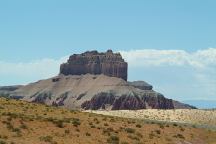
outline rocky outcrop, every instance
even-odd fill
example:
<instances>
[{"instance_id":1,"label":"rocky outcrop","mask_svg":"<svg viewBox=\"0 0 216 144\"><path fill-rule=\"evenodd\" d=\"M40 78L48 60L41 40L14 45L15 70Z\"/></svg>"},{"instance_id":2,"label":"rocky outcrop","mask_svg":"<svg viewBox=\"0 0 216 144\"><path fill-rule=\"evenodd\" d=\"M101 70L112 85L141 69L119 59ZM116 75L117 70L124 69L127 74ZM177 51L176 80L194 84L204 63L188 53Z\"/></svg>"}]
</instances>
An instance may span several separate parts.
<instances>
[{"instance_id":1,"label":"rocky outcrop","mask_svg":"<svg viewBox=\"0 0 216 144\"><path fill-rule=\"evenodd\" d=\"M109 50L105 53L100 53L96 51L88 51L84 53L80 54L75 54L71 56L67 62L68 63L63 63L60 67L60 74L69 75L80 75L89 73L90 74L103 74L108 76L121 78L127 81L127 69L128 65L127 64L122 57L120 53L113 53L112 50Z\"/></svg>"},{"instance_id":2,"label":"rocky outcrop","mask_svg":"<svg viewBox=\"0 0 216 144\"><path fill-rule=\"evenodd\" d=\"M155 90L150 89L151 87L144 82L139 82L139 86L136 82L127 82L122 79L114 77L110 77L103 75L93 75L87 74L85 75L67 75L69 76L62 75L52 78L46 80L42 80L35 83L30 84L15 90L11 97L22 96L24 100L28 101L33 102L41 103L54 106L61 106L70 109L91 109L95 110L99 109L114 110L123 110L130 109L128 110L147 109L164 109L185 108L189 109L194 107L180 103L170 99L166 98L161 94L154 91Z\"/></svg>"},{"instance_id":3,"label":"rocky outcrop","mask_svg":"<svg viewBox=\"0 0 216 144\"><path fill-rule=\"evenodd\" d=\"M86 110L90 109L94 110L101 109L122 110L134 110L150 108L157 109L174 109L174 106L172 100L170 99L165 98L164 96L158 93L152 91L152 92L145 93L139 94L135 93L129 94L125 94L118 97L114 96L114 94L110 93L103 93L105 92L96 95L90 100L89 101L85 101L81 106L82 108Z\"/></svg>"},{"instance_id":4,"label":"rocky outcrop","mask_svg":"<svg viewBox=\"0 0 216 144\"><path fill-rule=\"evenodd\" d=\"M16 90L22 87L21 85L17 85L13 86L4 86L0 87L0 97L9 97L11 93L12 93ZM16 99L20 99L23 97L21 96L15 96L12 98Z\"/></svg>"},{"instance_id":5,"label":"rocky outcrop","mask_svg":"<svg viewBox=\"0 0 216 144\"><path fill-rule=\"evenodd\" d=\"M173 100L174 107L176 107L180 109L196 109L196 107L188 104L183 103Z\"/></svg>"},{"instance_id":6,"label":"rocky outcrop","mask_svg":"<svg viewBox=\"0 0 216 144\"><path fill-rule=\"evenodd\" d=\"M27 101L41 103L54 106L59 106L71 109L95 109L120 110L127 109L131 110L144 109L156 109L193 108L192 106L183 104L170 99L166 98L161 94L153 90L153 86L143 81L127 82L127 64L119 53L113 53L110 49L105 53L100 53L96 51L92 51L79 54L71 55L68 61L60 66L60 73L58 76L48 79L39 81L19 88L13 87L0 87L0 91L11 91L7 93L7 97L26 100Z\"/></svg>"},{"instance_id":7,"label":"rocky outcrop","mask_svg":"<svg viewBox=\"0 0 216 144\"><path fill-rule=\"evenodd\" d=\"M153 88L153 86L143 81L135 81L133 82L128 82L128 84L136 88L144 90L152 90Z\"/></svg>"}]
</instances>

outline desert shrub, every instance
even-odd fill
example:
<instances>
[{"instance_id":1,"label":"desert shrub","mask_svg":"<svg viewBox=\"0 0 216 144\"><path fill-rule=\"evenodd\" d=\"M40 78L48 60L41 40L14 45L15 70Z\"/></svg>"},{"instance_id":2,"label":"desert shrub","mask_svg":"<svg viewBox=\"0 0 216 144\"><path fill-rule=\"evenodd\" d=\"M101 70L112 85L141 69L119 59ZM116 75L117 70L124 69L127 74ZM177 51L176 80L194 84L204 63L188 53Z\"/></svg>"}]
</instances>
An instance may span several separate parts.
<instances>
[{"instance_id":1,"label":"desert shrub","mask_svg":"<svg viewBox=\"0 0 216 144\"><path fill-rule=\"evenodd\" d=\"M135 124L137 122L133 120L131 123Z\"/></svg>"},{"instance_id":2,"label":"desert shrub","mask_svg":"<svg viewBox=\"0 0 216 144\"><path fill-rule=\"evenodd\" d=\"M26 124L21 124L20 128L23 129L27 129L28 128Z\"/></svg>"},{"instance_id":3,"label":"desert shrub","mask_svg":"<svg viewBox=\"0 0 216 144\"><path fill-rule=\"evenodd\" d=\"M66 123L70 123L71 121L71 119L69 118L64 118L63 122L64 121Z\"/></svg>"},{"instance_id":4,"label":"desert shrub","mask_svg":"<svg viewBox=\"0 0 216 144\"><path fill-rule=\"evenodd\" d=\"M115 144L119 144L119 137L117 136L111 135L113 136L110 136L107 140L108 143Z\"/></svg>"},{"instance_id":5,"label":"desert shrub","mask_svg":"<svg viewBox=\"0 0 216 144\"><path fill-rule=\"evenodd\" d=\"M67 128L65 131L65 134L69 134L70 132L69 128L68 130Z\"/></svg>"},{"instance_id":6,"label":"desert shrub","mask_svg":"<svg viewBox=\"0 0 216 144\"><path fill-rule=\"evenodd\" d=\"M169 141L173 141L171 139L166 137L165 140L171 142Z\"/></svg>"},{"instance_id":7,"label":"desert shrub","mask_svg":"<svg viewBox=\"0 0 216 144\"><path fill-rule=\"evenodd\" d=\"M155 124L156 123L152 121L151 124Z\"/></svg>"},{"instance_id":8,"label":"desert shrub","mask_svg":"<svg viewBox=\"0 0 216 144\"><path fill-rule=\"evenodd\" d=\"M107 117L105 117L101 120L106 121L107 119Z\"/></svg>"},{"instance_id":9,"label":"desert shrub","mask_svg":"<svg viewBox=\"0 0 216 144\"><path fill-rule=\"evenodd\" d=\"M154 131L158 134L161 134L161 131L160 130L156 130Z\"/></svg>"},{"instance_id":10,"label":"desert shrub","mask_svg":"<svg viewBox=\"0 0 216 144\"><path fill-rule=\"evenodd\" d=\"M172 137L184 139L186 138L181 134L176 134L178 135L175 135Z\"/></svg>"},{"instance_id":11,"label":"desert shrub","mask_svg":"<svg viewBox=\"0 0 216 144\"><path fill-rule=\"evenodd\" d=\"M57 122L56 120L56 125L57 127L62 128L64 127L64 124L62 120L58 120Z\"/></svg>"},{"instance_id":12,"label":"desert shrub","mask_svg":"<svg viewBox=\"0 0 216 144\"><path fill-rule=\"evenodd\" d=\"M110 122L115 122L115 120L116 119L112 118L111 117Z\"/></svg>"},{"instance_id":13,"label":"desert shrub","mask_svg":"<svg viewBox=\"0 0 216 144\"><path fill-rule=\"evenodd\" d=\"M51 143L53 141L53 137L51 136L42 136L41 138L40 136L40 141L49 142Z\"/></svg>"},{"instance_id":14,"label":"desert shrub","mask_svg":"<svg viewBox=\"0 0 216 144\"><path fill-rule=\"evenodd\" d=\"M173 125L174 126L176 126L174 127L178 126L175 122Z\"/></svg>"},{"instance_id":15,"label":"desert shrub","mask_svg":"<svg viewBox=\"0 0 216 144\"><path fill-rule=\"evenodd\" d=\"M80 120L76 118L75 118L71 120L73 121L72 122L73 126L77 127L78 126L81 124Z\"/></svg>"},{"instance_id":16,"label":"desert shrub","mask_svg":"<svg viewBox=\"0 0 216 144\"><path fill-rule=\"evenodd\" d=\"M154 133L150 133L149 136L150 139L153 139L155 137Z\"/></svg>"},{"instance_id":17,"label":"desert shrub","mask_svg":"<svg viewBox=\"0 0 216 144\"><path fill-rule=\"evenodd\" d=\"M129 144L129 143L124 141L122 142L120 143L122 144Z\"/></svg>"},{"instance_id":18,"label":"desert shrub","mask_svg":"<svg viewBox=\"0 0 216 144\"><path fill-rule=\"evenodd\" d=\"M94 118L93 121L98 121L98 119L96 118Z\"/></svg>"},{"instance_id":19,"label":"desert shrub","mask_svg":"<svg viewBox=\"0 0 216 144\"><path fill-rule=\"evenodd\" d=\"M70 110L71 113L76 114L78 113L74 110Z\"/></svg>"},{"instance_id":20,"label":"desert shrub","mask_svg":"<svg viewBox=\"0 0 216 144\"><path fill-rule=\"evenodd\" d=\"M135 131L135 129L129 128L125 128L125 131L128 133L134 133Z\"/></svg>"},{"instance_id":21,"label":"desert shrub","mask_svg":"<svg viewBox=\"0 0 216 144\"><path fill-rule=\"evenodd\" d=\"M4 135L0 135L0 139L8 139L8 136Z\"/></svg>"},{"instance_id":22,"label":"desert shrub","mask_svg":"<svg viewBox=\"0 0 216 144\"><path fill-rule=\"evenodd\" d=\"M160 123L159 122L159 127L162 129L164 129L164 124Z\"/></svg>"},{"instance_id":23,"label":"desert shrub","mask_svg":"<svg viewBox=\"0 0 216 144\"><path fill-rule=\"evenodd\" d=\"M13 128L12 131L15 132L20 132L22 131L18 128Z\"/></svg>"},{"instance_id":24,"label":"desert shrub","mask_svg":"<svg viewBox=\"0 0 216 144\"><path fill-rule=\"evenodd\" d=\"M115 130L111 127L110 127L106 129L108 130L106 131L112 132Z\"/></svg>"},{"instance_id":25,"label":"desert shrub","mask_svg":"<svg viewBox=\"0 0 216 144\"><path fill-rule=\"evenodd\" d=\"M111 134L109 133L111 132L106 129L103 129L103 134L106 135L110 136Z\"/></svg>"},{"instance_id":26,"label":"desert shrub","mask_svg":"<svg viewBox=\"0 0 216 144\"><path fill-rule=\"evenodd\" d=\"M104 126L110 126L106 123L104 123Z\"/></svg>"},{"instance_id":27,"label":"desert shrub","mask_svg":"<svg viewBox=\"0 0 216 144\"><path fill-rule=\"evenodd\" d=\"M16 132L15 138L16 137L22 137L22 136L21 132Z\"/></svg>"},{"instance_id":28,"label":"desert shrub","mask_svg":"<svg viewBox=\"0 0 216 144\"><path fill-rule=\"evenodd\" d=\"M140 141L139 137L136 136L128 135L128 139L129 137L130 139Z\"/></svg>"},{"instance_id":29,"label":"desert shrub","mask_svg":"<svg viewBox=\"0 0 216 144\"><path fill-rule=\"evenodd\" d=\"M12 121L12 117L7 117L7 121Z\"/></svg>"},{"instance_id":30,"label":"desert shrub","mask_svg":"<svg viewBox=\"0 0 216 144\"><path fill-rule=\"evenodd\" d=\"M54 122L55 120L55 119L51 117L49 117L45 119L47 120L45 121Z\"/></svg>"},{"instance_id":31,"label":"desert shrub","mask_svg":"<svg viewBox=\"0 0 216 144\"><path fill-rule=\"evenodd\" d=\"M5 124L6 124L7 129L11 131L14 131L14 127L13 126L10 122L4 121L2 122Z\"/></svg>"},{"instance_id":32,"label":"desert shrub","mask_svg":"<svg viewBox=\"0 0 216 144\"><path fill-rule=\"evenodd\" d=\"M184 128L180 126L180 130L182 131L186 131L185 130Z\"/></svg>"},{"instance_id":33,"label":"desert shrub","mask_svg":"<svg viewBox=\"0 0 216 144\"><path fill-rule=\"evenodd\" d=\"M5 141L1 140L0 139L0 144L7 144Z\"/></svg>"},{"instance_id":34,"label":"desert shrub","mask_svg":"<svg viewBox=\"0 0 216 144\"><path fill-rule=\"evenodd\" d=\"M132 122L128 120L127 123L129 124L133 123Z\"/></svg>"},{"instance_id":35,"label":"desert shrub","mask_svg":"<svg viewBox=\"0 0 216 144\"><path fill-rule=\"evenodd\" d=\"M136 125L137 128L140 128L143 127L139 124Z\"/></svg>"},{"instance_id":36,"label":"desert shrub","mask_svg":"<svg viewBox=\"0 0 216 144\"><path fill-rule=\"evenodd\" d=\"M15 113L7 112L3 112L5 113L1 113L3 114L1 115L8 116L12 119L19 118L17 117L22 117L22 115L19 115Z\"/></svg>"},{"instance_id":37,"label":"desert shrub","mask_svg":"<svg viewBox=\"0 0 216 144\"><path fill-rule=\"evenodd\" d=\"M86 135L87 136L91 136L91 134L87 132Z\"/></svg>"},{"instance_id":38,"label":"desert shrub","mask_svg":"<svg viewBox=\"0 0 216 144\"><path fill-rule=\"evenodd\" d=\"M137 132L136 135L141 138L144 136L139 132Z\"/></svg>"},{"instance_id":39,"label":"desert shrub","mask_svg":"<svg viewBox=\"0 0 216 144\"><path fill-rule=\"evenodd\" d=\"M93 123L91 122L89 122L89 125L93 125Z\"/></svg>"}]
</instances>

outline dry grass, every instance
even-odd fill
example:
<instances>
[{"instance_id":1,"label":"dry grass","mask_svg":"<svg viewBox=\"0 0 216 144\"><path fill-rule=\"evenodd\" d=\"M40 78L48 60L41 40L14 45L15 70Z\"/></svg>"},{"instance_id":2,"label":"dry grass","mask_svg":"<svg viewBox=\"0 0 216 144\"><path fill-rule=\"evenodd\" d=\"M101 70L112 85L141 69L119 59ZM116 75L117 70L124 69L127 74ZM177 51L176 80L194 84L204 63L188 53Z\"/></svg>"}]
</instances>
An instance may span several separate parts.
<instances>
[{"instance_id":1,"label":"dry grass","mask_svg":"<svg viewBox=\"0 0 216 144\"><path fill-rule=\"evenodd\" d=\"M175 125L168 123L160 123L148 122L141 120L107 116L96 114L76 111L72 111L60 108L50 107L44 105L28 103L23 101L9 100L0 97L0 144L47 144L103 144L107 143L116 144L152 144L156 143L165 144L171 144L175 143L180 144L184 142L204 144L208 143L213 144L216 142L216 132L203 129L186 126Z\"/></svg>"}]
</instances>

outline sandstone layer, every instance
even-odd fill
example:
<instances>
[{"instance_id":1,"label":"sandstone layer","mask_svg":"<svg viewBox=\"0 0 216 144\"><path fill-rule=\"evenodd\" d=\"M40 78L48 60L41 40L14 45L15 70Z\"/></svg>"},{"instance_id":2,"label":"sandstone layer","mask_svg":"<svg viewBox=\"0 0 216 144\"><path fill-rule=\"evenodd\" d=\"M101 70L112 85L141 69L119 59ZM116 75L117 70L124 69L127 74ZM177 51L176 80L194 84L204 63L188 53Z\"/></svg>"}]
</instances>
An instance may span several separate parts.
<instances>
[{"instance_id":1,"label":"sandstone layer","mask_svg":"<svg viewBox=\"0 0 216 144\"><path fill-rule=\"evenodd\" d=\"M100 53L96 51L88 51L84 53L80 54L75 54L71 56L70 57L67 62L67 63L62 64L60 67L60 74L68 75L72 75L91 74L103 74L108 76L121 78L127 81L127 69L128 65L127 64L122 57L120 53L113 53L112 50L109 50L105 53Z\"/></svg>"}]
</instances>

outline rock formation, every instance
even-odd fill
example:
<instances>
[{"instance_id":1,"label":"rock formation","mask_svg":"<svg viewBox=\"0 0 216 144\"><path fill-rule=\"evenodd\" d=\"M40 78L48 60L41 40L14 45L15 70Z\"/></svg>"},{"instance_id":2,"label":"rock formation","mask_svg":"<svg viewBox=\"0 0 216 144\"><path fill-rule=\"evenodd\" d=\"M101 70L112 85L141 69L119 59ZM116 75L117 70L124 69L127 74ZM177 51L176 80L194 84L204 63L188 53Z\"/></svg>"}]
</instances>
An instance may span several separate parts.
<instances>
[{"instance_id":1,"label":"rock formation","mask_svg":"<svg viewBox=\"0 0 216 144\"><path fill-rule=\"evenodd\" d=\"M174 100L166 98L161 94L153 90L153 86L143 81L127 82L127 63L124 61L119 53L115 54L110 50L105 53L99 53L96 51L86 52L82 54L75 54L70 57L67 63L62 64L60 68L60 73L58 76L48 79L39 81L16 89L11 88L14 91L10 91L10 98L19 98L27 101L41 103L49 105L57 106L61 106L70 109L95 109L120 110L127 109L131 110L144 109L148 109L152 108L157 109L191 108L195 108L188 105L183 104ZM2 90L8 90L8 87L3 87Z\"/></svg>"},{"instance_id":2,"label":"rock formation","mask_svg":"<svg viewBox=\"0 0 216 144\"><path fill-rule=\"evenodd\" d=\"M144 82L127 82L120 78L112 77L107 76L102 74L96 75L87 74L85 75L70 75L66 76L64 75L60 75L56 77L44 80L39 81L22 87L14 91L11 95L12 98L19 96L22 96L22 99L27 101L40 103L50 105L57 106L61 106L70 109L82 109L86 110L91 109L123 110L152 109L150 108L157 109L192 108L195 108L175 101L171 99L166 98L161 94L152 90L152 86Z\"/></svg>"},{"instance_id":3,"label":"rock formation","mask_svg":"<svg viewBox=\"0 0 216 144\"><path fill-rule=\"evenodd\" d=\"M152 90L153 88L153 86L143 81L136 81L132 82L128 82L129 84L130 85L136 88L144 90Z\"/></svg>"},{"instance_id":4,"label":"rock formation","mask_svg":"<svg viewBox=\"0 0 216 144\"><path fill-rule=\"evenodd\" d=\"M127 64L119 53L113 53L112 50L109 50L105 53L100 53L96 51L88 51L84 53L80 54L75 54L71 56L70 57L68 61L60 66L60 74L69 75L75 75L88 74L86 73L93 74L103 74L109 76L121 78L127 81Z\"/></svg>"},{"instance_id":5,"label":"rock formation","mask_svg":"<svg viewBox=\"0 0 216 144\"><path fill-rule=\"evenodd\" d=\"M132 92L134 93L128 94L124 94L118 97L117 97L112 93L107 93L103 92L96 95L90 100L88 101L86 101L80 106L84 109L90 109L94 110L101 109L122 110L126 110L127 109L132 110L145 109L149 108L158 109L173 109L175 108L171 99L168 99L166 98L162 95L153 91L151 92L143 93L140 95L136 93L136 91Z\"/></svg>"}]
</instances>

